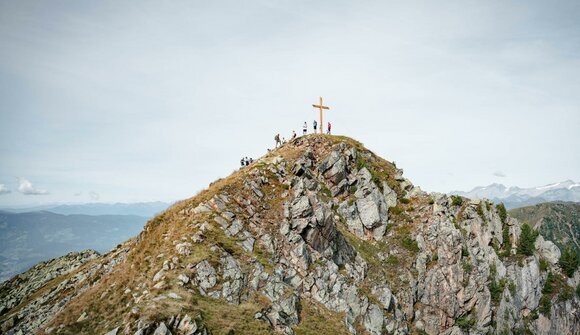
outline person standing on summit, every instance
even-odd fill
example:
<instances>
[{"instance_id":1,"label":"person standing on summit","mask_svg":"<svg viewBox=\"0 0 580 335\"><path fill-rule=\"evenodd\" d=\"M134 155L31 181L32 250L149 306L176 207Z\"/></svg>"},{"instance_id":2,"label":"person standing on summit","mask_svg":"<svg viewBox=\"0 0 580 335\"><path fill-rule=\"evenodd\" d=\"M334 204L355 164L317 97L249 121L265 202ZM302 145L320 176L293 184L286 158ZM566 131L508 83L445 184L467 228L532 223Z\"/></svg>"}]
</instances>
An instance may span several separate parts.
<instances>
[{"instance_id":1,"label":"person standing on summit","mask_svg":"<svg viewBox=\"0 0 580 335\"><path fill-rule=\"evenodd\" d=\"M314 134L316 134L317 130L317 122L315 119L313 122L313 126Z\"/></svg>"},{"instance_id":2,"label":"person standing on summit","mask_svg":"<svg viewBox=\"0 0 580 335\"><path fill-rule=\"evenodd\" d=\"M303 136L307 134L307 122L304 122L303 129Z\"/></svg>"},{"instance_id":3,"label":"person standing on summit","mask_svg":"<svg viewBox=\"0 0 580 335\"><path fill-rule=\"evenodd\" d=\"M332 123L328 122L327 134L331 134L331 124Z\"/></svg>"}]
</instances>

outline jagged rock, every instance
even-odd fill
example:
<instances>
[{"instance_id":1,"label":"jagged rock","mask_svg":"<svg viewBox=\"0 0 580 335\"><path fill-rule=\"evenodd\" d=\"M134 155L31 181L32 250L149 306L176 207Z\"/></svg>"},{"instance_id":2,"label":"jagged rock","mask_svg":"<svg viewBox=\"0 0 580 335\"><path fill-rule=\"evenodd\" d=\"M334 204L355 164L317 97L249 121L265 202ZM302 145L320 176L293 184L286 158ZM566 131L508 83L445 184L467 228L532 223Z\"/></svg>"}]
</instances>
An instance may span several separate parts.
<instances>
[{"instance_id":1,"label":"jagged rock","mask_svg":"<svg viewBox=\"0 0 580 335\"><path fill-rule=\"evenodd\" d=\"M387 286L379 286L373 288L372 293L377 297L379 302L382 304L384 309L388 311L392 309L395 303L395 300L391 291Z\"/></svg>"},{"instance_id":2,"label":"jagged rock","mask_svg":"<svg viewBox=\"0 0 580 335\"><path fill-rule=\"evenodd\" d=\"M187 335L194 335L198 329L198 326L195 320L190 317L189 315L185 315L183 318L176 327L178 334Z\"/></svg>"},{"instance_id":3,"label":"jagged rock","mask_svg":"<svg viewBox=\"0 0 580 335\"><path fill-rule=\"evenodd\" d=\"M292 218L303 218L310 215L312 212L312 208L310 204L309 200L307 196L301 196L303 197L296 198L292 204L291 208L291 212Z\"/></svg>"},{"instance_id":4,"label":"jagged rock","mask_svg":"<svg viewBox=\"0 0 580 335\"><path fill-rule=\"evenodd\" d=\"M204 290L210 289L210 288L214 287L217 281L217 277L215 269L210 265L208 261L203 261L199 263L195 266L196 274L196 279L200 287Z\"/></svg>"},{"instance_id":5,"label":"jagged rock","mask_svg":"<svg viewBox=\"0 0 580 335\"><path fill-rule=\"evenodd\" d=\"M184 299L179 294L172 292L171 292L167 294L167 298L168 297L172 299L179 300Z\"/></svg>"},{"instance_id":6,"label":"jagged rock","mask_svg":"<svg viewBox=\"0 0 580 335\"><path fill-rule=\"evenodd\" d=\"M88 317L86 312L83 312L79 317L76 322L81 322L87 319Z\"/></svg>"},{"instance_id":7,"label":"jagged rock","mask_svg":"<svg viewBox=\"0 0 580 335\"><path fill-rule=\"evenodd\" d=\"M221 259L223 275L223 280L224 282L222 290L222 295L226 302L232 304L239 304L240 296L244 283L244 277L238 264L237 260L230 256L226 256Z\"/></svg>"},{"instance_id":8,"label":"jagged rock","mask_svg":"<svg viewBox=\"0 0 580 335\"><path fill-rule=\"evenodd\" d=\"M153 335L172 335L172 334L169 330L165 324L166 323L161 322L154 332Z\"/></svg>"},{"instance_id":9,"label":"jagged rock","mask_svg":"<svg viewBox=\"0 0 580 335\"><path fill-rule=\"evenodd\" d=\"M178 254L187 256L187 255L191 254L191 252L190 248L192 245L192 244L188 242L184 242L176 245L176 247Z\"/></svg>"},{"instance_id":10,"label":"jagged rock","mask_svg":"<svg viewBox=\"0 0 580 335\"><path fill-rule=\"evenodd\" d=\"M121 327L117 327L106 333L103 335L117 335L120 328Z\"/></svg>"},{"instance_id":11,"label":"jagged rock","mask_svg":"<svg viewBox=\"0 0 580 335\"><path fill-rule=\"evenodd\" d=\"M161 269L155 274L153 278L153 282L157 282L164 278L164 276L166 272L164 269Z\"/></svg>"},{"instance_id":12,"label":"jagged rock","mask_svg":"<svg viewBox=\"0 0 580 335\"><path fill-rule=\"evenodd\" d=\"M384 319L383 313L380 308L380 307L374 304L371 304L367 312L364 317L363 322L365 328L370 334L374 335L378 335L382 334L383 325Z\"/></svg>"},{"instance_id":13,"label":"jagged rock","mask_svg":"<svg viewBox=\"0 0 580 335\"><path fill-rule=\"evenodd\" d=\"M561 254L560 250L553 242L545 240L542 236L538 236L535 242L535 247L539 252L541 256L549 262L553 264L557 264L560 258Z\"/></svg>"},{"instance_id":14,"label":"jagged rock","mask_svg":"<svg viewBox=\"0 0 580 335\"><path fill-rule=\"evenodd\" d=\"M190 280L190 279L187 275L183 274L179 274L177 278L179 285L183 286L188 284Z\"/></svg>"}]
</instances>

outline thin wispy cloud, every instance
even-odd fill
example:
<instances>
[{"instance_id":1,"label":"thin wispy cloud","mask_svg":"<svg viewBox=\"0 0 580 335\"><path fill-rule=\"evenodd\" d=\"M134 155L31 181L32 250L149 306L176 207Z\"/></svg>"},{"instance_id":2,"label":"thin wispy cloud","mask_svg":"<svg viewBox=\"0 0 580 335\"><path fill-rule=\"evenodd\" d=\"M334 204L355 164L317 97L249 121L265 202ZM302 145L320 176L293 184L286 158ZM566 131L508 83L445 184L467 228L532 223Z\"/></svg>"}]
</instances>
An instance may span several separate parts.
<instances>
[{"instance_id":1,"label":"thin wispy cloud","mask_svg":"<svg viewBox=\"0 0 580 335\"><path fill-rule=\"evenodd\" d=\"M0 184L0 195L11 193L10 189L4 184Z\"/></svg>"},{"instance_id":2,"label":"thin wispy cloud","mask_svg":"<svg viewBox=\"0 0 580 335\"><path fill-rule=\"evenodd\" d=\"M101 198L100 197L99 193L92 191L91 190L88 194L91 201L97 201Z\"/></svg>"},{"instance_id":3,"label":"thin wispy cloud","mask_svg":"<svg viewBox=\"0 0 580 335\"><path fill-rule=\"evenodd\" d=\"M25 195L48 195L49 193L47 190L34 187L32 183L28 180L22 177L18 179L19 184L18 189L19 192Z\"/></svg>"},{"instance_id":4,"label":"thin wispy cloud","mask_svg":"<svg viewBox=\"0 0 580 335\"><path fill-rule=\"evenodd\" d=\"M495 171L493 174L493 176L503 178L507 177L506 176L502 171Z\"/></svg>"}]
</instances>

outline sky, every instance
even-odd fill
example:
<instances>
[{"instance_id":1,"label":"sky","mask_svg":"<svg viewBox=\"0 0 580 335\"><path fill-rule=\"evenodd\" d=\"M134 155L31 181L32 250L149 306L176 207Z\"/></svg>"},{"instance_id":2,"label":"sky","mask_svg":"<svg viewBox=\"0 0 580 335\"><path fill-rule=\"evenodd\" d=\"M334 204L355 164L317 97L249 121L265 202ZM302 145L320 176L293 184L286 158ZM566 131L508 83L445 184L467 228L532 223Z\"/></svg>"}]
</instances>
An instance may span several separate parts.
<instances>
[{"instance_id":1,"label":"sky","mask_svg":"<svg viewBox=\"0 0 580 335\"><path fill-rule=\"evenodd\" d=\"M569 179L580 180L580 1L226 1L0 1L0 206L19 206L51 203L173 201L192 196L216 179L233 173L243 156L258 158L273 146L276 132L288 138L293 130L299 132L304 121L310 124L319 114L311 106L321 95L330 109L326 114L335 134L353 137L377 154L398 164L413 183L428 191L466 190L495 182L527 188Z\"/></svg>"}]
</instances>

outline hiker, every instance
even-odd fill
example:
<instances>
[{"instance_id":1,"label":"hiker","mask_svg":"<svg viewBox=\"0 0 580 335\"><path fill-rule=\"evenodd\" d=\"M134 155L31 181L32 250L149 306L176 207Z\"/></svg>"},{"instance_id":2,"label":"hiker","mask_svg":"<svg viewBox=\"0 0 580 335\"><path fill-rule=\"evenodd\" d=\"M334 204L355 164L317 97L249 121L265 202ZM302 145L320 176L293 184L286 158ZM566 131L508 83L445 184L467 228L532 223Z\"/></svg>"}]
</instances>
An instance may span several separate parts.
<instances>
[{"instance_id":1,"label":"hiker","mask_svg":"<svg viewBox=\"0 0 580 335\"><path fill-rule=\"evenodd\" d=\"M250 157L249 160L249 164L252 164L253 162L253 158Z\"/></svg>"},{"instance_id":2,"label":"hiker","mask_svg":"<svg viewBox=\"0 0 580 335\"><path fill-rule=\"evenodd\" d=\"M303 129L303 135L306 135L307 133L307 122L304 122Z\"/></svg>"},{"instance_id":3,"label":"hiker","mask_svg":"<svg viewBox=\"0 0 580 335\"><path fill-rule=\"evenodd\" d=\"M244 167L245 165L244 159L243 157L240 161L241 167Z\"/></svg>"},{"instance_id":4,"label":"hiker","mask_svg":"<svg viewBox=\"0 0 580 335\"><path fill-rule=\"evenodd\" d=\"M245 160L245 165L248 166L249 166L249 162L250 164L249 159L246 155Z\"/></svg>"},{"instance_id":5,"label":"hiker","mask_svg":"<svg viewBox=\"0 0 580 335\"><path fill-rule=\"evenodd\" d=\"M331 134L331 124L329 121L328 124L327 134Z\"/></svg>"},{"instance_id":6,"label":"hiker","mask_svg":"<svg viewBox=\"0 0 580 335\"><path fill-rule=\"evenodd\" d=\"M313 122L313 126L314 132L316 135L317 129L317 121L315 120Z\"/></svg>"},{"instance_id":7,"label":"hiker","mask_svg":"<svg viewBox=\"0 0 580 335\"><path fill-rule=\"evenodd\" d=\"M295 139L297 135L295 131L293 129L293 134L291 140L291 141Z\"/></svg>"},{"instance_id":8,"label":"hiker","mask_svg":"<svg viewBox=\"0 0 580 335\"><path fill-rule=\"evenodd\" d=\"M275 145L276 148L283 143L281 141L280 138L280 134L276 134L274 140L275 138L276 146Z\"/></svg>"}]
</instances>

